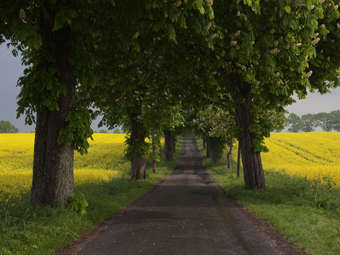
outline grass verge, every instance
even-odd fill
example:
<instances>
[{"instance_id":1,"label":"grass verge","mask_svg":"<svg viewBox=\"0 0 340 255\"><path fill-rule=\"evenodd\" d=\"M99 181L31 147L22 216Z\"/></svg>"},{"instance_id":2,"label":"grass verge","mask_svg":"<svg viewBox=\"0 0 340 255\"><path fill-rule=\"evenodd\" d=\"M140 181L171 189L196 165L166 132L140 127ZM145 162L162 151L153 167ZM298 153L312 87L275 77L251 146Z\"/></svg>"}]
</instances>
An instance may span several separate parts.
<instances>
[{"instance_id":1,"label":"grass verge","mask_svg":"<svg viewBox=\"0 0 340 255\"><path fill-rule=\"evenodd\" d=\"M89 205L86 209L87 213L83 215L67 209L44 206L31 207L29 204L30 198L30 193L24 194L21 199L13 199L6 204L4 198L0 203L0 255L14 254L18 255L25 254L45 255L52 254L66 244L74 241L97 225L100 221L110 217L149 190L164 177L168 175L177 164L180 150L180 140L176 146L175 160L171 162L167 162L157 167L157 173L152 173L151 165L148 161L146 166L148 178L144 180L131 181L128 170L121 176L106 182L102 182L98 184L88 184L80 185L75 188L75 192L79 191L83 193Z\"/></svg>"},{"instance_id":2,"label":"grass verge","mask_svg":"<svg viewBox=\"0 0 340 255\"><path fill-rule=\"evenodd\" d=\"M222 158L221 164L217 165L211 163L211 159L206 157L206 153L203 149L202 139L198 139L199 146L202 150L203 160L204 164L208 170L225 191L236 199L247 208L253 211L260 217L266 220L283 235L309 254L326 255L331 255L340 254L340 190L332 188L332 181L328 179L328 184L321 185L317 180L311 181L304 178L293 177L283 173L269 171L265 171L265 175L268 189L264 190L245 190L243 176L238 180L236 176L236 163L232 161L232 171L227 169L226 158Z\"/></svg>"}]
</instances>

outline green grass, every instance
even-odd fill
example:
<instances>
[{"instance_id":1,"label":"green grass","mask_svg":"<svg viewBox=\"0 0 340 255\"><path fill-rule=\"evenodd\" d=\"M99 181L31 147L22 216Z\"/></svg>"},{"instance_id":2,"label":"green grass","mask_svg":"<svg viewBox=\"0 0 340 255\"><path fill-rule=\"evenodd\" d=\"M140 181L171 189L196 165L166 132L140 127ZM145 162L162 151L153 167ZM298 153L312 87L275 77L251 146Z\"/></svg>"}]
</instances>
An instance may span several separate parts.
<instances>
[{"instance_id":1,"label":"green grass","mask_svg":"<svg viewBox=\"0 0 340 255\"><path fill-rule=\"evenodd\" d=\"M124 175L107 182L103 182L99 184L82 185L75 187L75 192L79 191L83 193L89 205L86 209L87 213L81 216L79 213L66 209L37 206L32 208L29 204L30 198L30 193L23 195L22 200L12 200L7 205L0 201L0 254L13 254L18 255L25 254L44 255L51 254L66 244L75 240L96 226L100 221L112 216L118 211L122 209L137 198L152 188L158 182L163 178L168 175L178 162L180 141L176 147L175 160L156 167L158 171L154 174L151 170L151 164L147 162L147 172L148 176L145 180L131 181L128 173Z\"/></svg>"},{"instance_id":2,"label":"green grass","mask_svg":"<svg viewBox=\"0 0 340 255\"><path fill-rule=\"evenodd\" d=\"M238 180L236 176L236 163L232 161L232 170L227 170L226 158L222 158L220 165L211 164L211 159L206 157L205 150L202 149L203 160L204 164L224 190L230 195L234 197L247 208L253 211L260 217L265 219L281 233L298 246L304 249L308 254L331 255L340 254L340 189L328 189L326 185L322 185L317 181L309 181L304 178L300 178L294 177L281 173L265 171L265 176L268 188L265 190L245 190L243 176ZM202 140L198 140L200 148L203 148L202 144ZM328 186L332 186L332 181L328 179L329 183Z\"/></svg>"}]
</instances>

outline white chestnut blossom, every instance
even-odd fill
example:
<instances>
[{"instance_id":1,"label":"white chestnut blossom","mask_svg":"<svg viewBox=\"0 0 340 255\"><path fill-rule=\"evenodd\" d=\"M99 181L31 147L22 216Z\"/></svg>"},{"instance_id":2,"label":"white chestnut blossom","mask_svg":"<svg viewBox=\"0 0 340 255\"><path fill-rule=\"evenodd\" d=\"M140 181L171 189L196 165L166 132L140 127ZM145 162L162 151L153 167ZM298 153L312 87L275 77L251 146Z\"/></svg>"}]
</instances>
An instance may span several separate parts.
<instances>
[{"instance_id":1,"label":"white chestnut blossom","mask_svg":"<svg viewBox=\"0 0 340 255\"><path fill-rule=\"evenodd\" d=\"M276 54L280 52L280 50L276 48L274 49L269 51L270 54Z\"/></svg>"},{"instance_id":2,"label":"white chestnut blossom","mask_svg":"<svg viewBox=\"0 0 340 255\"><path fill-rule=\"evenodd\" d=\"M175 7L179 7L180 6L182 2L180 1L176 2L174 4Z\"/></svg>"},{"instance_id":3,"label":"white chestnut blossom","mask_svg":"<svg viewBox=\"0 0 340 255\"><path fill-rule=\"evenodd\" d=\"M26 14L24 10L22 9L20 9L19 16L19 17L21 20L25 20L26 18Z\"/></svg>"},{"instance_id":4,"label":"white chestnut blossom","mask_svg":"<svg viewBox=\"0 0 340 255\"><path fill-rule=\"evenodd\" d=\"M236 45L237 43L237 41L233 41L229 44L232 46Z\"/></svg>"},{"instance_id":5,"label":"white chestnut blossom","mask_svg":"<svg viewBox=\"0 0 340 255\"><path fill-rule=\"evenodd\" d=\"M139 35L139 32L136 32L133 36L132 38L135 39L137 39Z\"/></svg>"},{"instance_id":6,"label":"white chestnut blossom","mask_svg":"<svg viewBox=\"0 0 340 255\"><path fill-rule=\"evenodd\" d=\"M309 72L304 75L308 78L312 75L313 71L311 69Z\"/></svg>"},{"instance_id":7,"label":"white chestnut blossom","mask_svg":"<svg viewBox=\"0 0 340 255\"><path fill-rule=\"evenodd\" d=\"M209 30L211 28L212 24L212 22L209 22L205 27L206 30Z\"/></svg>"},{"instance_id":8,"label":"white chestnut blossom","mask_svg":"<svg viewBox=\"0 0 340 255\"><path fill-rule=\"evenodd\" d=\"M316 44L320 41L320 38L315 38L317 39L313 40L313 43Z\"/></svg>"},{"instance_id":9,"label":"white chestnut blossom","mask_svg":"<svg viewBox=\"0 0 340 255\"><path fill-rule=\"evenodd\" d=\"M217 35L216 33L212 35L211 34L210 39L214 39Z\"/></svg>"}]
</instances>

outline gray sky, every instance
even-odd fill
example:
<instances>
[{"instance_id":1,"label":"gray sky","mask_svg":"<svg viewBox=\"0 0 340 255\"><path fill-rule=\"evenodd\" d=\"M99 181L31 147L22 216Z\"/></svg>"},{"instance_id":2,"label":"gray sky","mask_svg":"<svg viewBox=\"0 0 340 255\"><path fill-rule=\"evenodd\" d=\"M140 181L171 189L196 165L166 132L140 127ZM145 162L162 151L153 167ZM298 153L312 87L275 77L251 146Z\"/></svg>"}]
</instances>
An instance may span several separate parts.
<instances>
[{"instance_id":1,"label":"gray sky","mask_svg":"<svg viewBox=\"0 0 340 255\"><path fill-rule=\"evenodd\" d=\"M34 124L31 126L25 124L25 117L23 116L16 120L17 99L16 98L20 92L20 87L16 86L19 77L23 76L23 72L25 67L21 65L21 56L14 57L11 52L12 47L8 49L6 43L0 44L0 90L2 91L0 94L0 120L6 120L11 122L15 127L19 128L19 132L30 132L35 130ZM92 125L92 129L99 131L98 124L100 119L94 121ZM99 129L108 129L104 126ZM110 133L113 131L109 131Z\"/></svg>"},{"instance_id":2,"label":"gray sky","mask_svg":"<svg viewBox=\"0 0 340 255\"><path fill-rule=\"evenodd\" d=\"M20 92L20 88L16 86L18 78L23 75L24 68L21 64L21 56L15 57L11 54L11 49L7 49L7 46L4 42L0 47L0 87L1 91L0 96L0 120L8 120L15 126L19 128L19 132L29 132L34 131L34 126L25 125L23 116L16 120L16 111L17 107L16 103L17 99L16 98ZM306 99L297 101L298 102L286 108L289 112L293 112L300 116L304 114L310 113L329 112L340 109L340 88L336 88L331 94L321 95L317 92L309 94ZM97 119L92 125L92 129L98 130L97 126L99 121Z\"/></svg>"}]
</instances>

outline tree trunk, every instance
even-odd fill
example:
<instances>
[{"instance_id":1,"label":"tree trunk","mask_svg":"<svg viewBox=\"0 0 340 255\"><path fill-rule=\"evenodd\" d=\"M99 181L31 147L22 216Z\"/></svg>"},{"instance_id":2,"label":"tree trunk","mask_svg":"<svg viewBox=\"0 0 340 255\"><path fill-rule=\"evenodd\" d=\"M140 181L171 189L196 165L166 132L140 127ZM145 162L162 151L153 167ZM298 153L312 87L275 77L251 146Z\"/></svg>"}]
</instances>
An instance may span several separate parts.
<instances>
[{"instance_id":1,"label":"tree trunk","mask_svg":"<svg viewBox=\"0 0 340 255\"><path fill-rule=\"evenodd\" d=\"M206 154L207 158L211 158L211 152L210 148L211 146L209 144L209 138L207 138L206 141Z\"/></svg>"},{"instance_id":2,"label":"tree trunk","mask_svg":"<svg viewBox=\"0 0 340 255\"><path fill-rule=\"evenodd\" d=\"M203 139L203 149L207 148L206 147L206 139Z\"/></svg>"},{"instance_id":3,"label":"tree trunk","mask_svg":"<svg viewBox=\"0 0 340 255\"><path fill-rule=\"evenodd\" d=\"M220 164L221 158L216 155L214 151L211 151L210 153L211 155L212 163L216 164Z\"/></svg>"},{"instance_id":4,"label":"tree trunk","mask_svg":"<svg viewBox=\"0 0 340 255\"><path fill-rule=\"evenodd\" d=\"M46 49L50 44L54 45L54 55L57 60L53 63L46 61L41 64L41 70L45 70L53 67L57 69L59 73L58 80L66 89L66 95L61 95L58 100L60 111L50 111L46 108L37 107L36 130L35 137L33 171L33 179L31 191L31 205L46 205L66 207L74 195L74 184L73 165L74 147L71 145L59 145L57 141L58 139L60 130L66 126L65 119L70 109L75 105L76 79L72 73L68 60L69 54L69 45L70 41L73 37L71 30L65 27L53 32L53 26L50 22L51 18L54 22L54 16L50 6L47 1L42 4L47 12L41 11L40 27L39 32L42 38L42 49Z\"/></svg>"},{"instance_id":5,"label":"tree trunk","mask_svg":"<svg viewBox=\"0 0 340 255\"><path fill-rule=\"evenodd\" d=\"M227 155L228 163L228 169L231 170L231 157L233 146L233 139L231 136L230 141L230 146L229 151Z\"/></svg>"},{"instance_id":6,"label":"tree trunk","mask_svg":"<svg viewBox=\"0 0 340 255\"><path fill-rule=\"evenodd\" d=\"M245 186L246 189L266 189L266 184L261 159L260 152L256 152L252 146L253 137L249 130L249 125L254 123L253 115L250 111L252 102L251 85L245 82L244 81L243 87L239 84L240 89L238 93L232 93L232 95L235 107L236 123L241 129L241 138L240 143L242 158L244 176ZM241 101L243 97L245 100Z\"/></svg>"},{"instance_id":7,"label":"tree trunk","mask_svg":"<svg viewBox=\"0 0 340 255\"><path fill-rule=\"evenodd\" d=\"M165 157L165 161L173 161L174 145L175 147L174 137L170 131L164 131L165 144L164 145Z\"/></svg>"},{"instance_id":8,"label":"tree trunk","mask_svg":"<svg viewBox=\"0 0 340 255\"><path fill-rule=\"evenodd\" d=\"M238 147L238 151L237 166L237 178L241 178L240 167L241 159L240 161L241 157L240 140L239 142Z\"/></svg>"},{"instance_id":9,"label":"tree trunk","mask_svg":"<svg viewBox=\"0 0 340 255\"><path fill-rule=\"evenodd\" d=\"M134 144L130 146L132 146L136 143L143 143L145 142L145 138L144 136L140 134L140 129L143 129L142 128L141 124L137 121L137 117L141 114L140 113L141 110L139 108L139 112L137 112L133 110L129 113L130 123L130 137L132 140ZM146 178L145 165L145 157L136 154L132 154L131 165L131 180L136 179L144 179Z\"/></svg>"},{"instance_id":10,"label":"tree trunk","mask_svg":"<svg viewBox=\"0 0 340 255\"><path fill-rule=\"evenodd\" d=\"M159 144L159 155L161 161L162 159L162 150L160 138L158 142Z\"/></svg>"},{"instance_id":11,"label":"tree trunk","mask_svg":"<svg viewBox=\"0 0 340 255\"><path fill-rule=\"evenodd\" d=\"M156 150L155 137L155 133L153 127L152 129L152 172L155 173L156 171Z\"/></svg>"}]
</instances>

